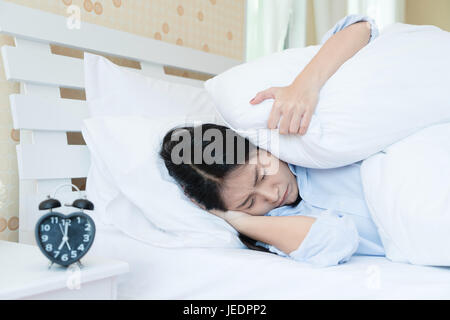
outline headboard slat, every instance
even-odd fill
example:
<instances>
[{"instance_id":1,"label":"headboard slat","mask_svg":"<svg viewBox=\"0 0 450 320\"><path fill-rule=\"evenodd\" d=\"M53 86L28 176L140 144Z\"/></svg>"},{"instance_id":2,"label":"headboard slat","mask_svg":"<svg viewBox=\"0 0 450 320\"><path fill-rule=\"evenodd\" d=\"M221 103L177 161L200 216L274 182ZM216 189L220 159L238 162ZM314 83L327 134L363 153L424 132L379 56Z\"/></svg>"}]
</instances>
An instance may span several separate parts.
<instances>
[{"instance_id":1,"label":"headboard slat","mask_svg":"<svg viewBox=\"0 0 450 320\"><path fill-rule=\"evenodd\" d=\"M27 82L37 84L79 89L84 89L84 69L83 60L65 56L56 55L49 52L34 52L31 54L29 48L20 47L2 46L2 54L5 67L5 71L7 80L21 82ZM203 88L203 81L163 74L156 77L154 71L149 69L137 70L132 68L120 67L132 71L156 78Z\"/></svg>"},{"instance_id":2,"label":"headboard slat","mask_svg":"<svg viewBox=\"0 0 450 320\"><path fill-rule=\"evenodd\" d=\"M25 144L27 145L17 145L17 151L19 162L18 170L20 179L58 179L84 177L88 175L90 164L90 156L88 148L85 146L72 145L60 146Z\"/></svg>"},{"instance_id":3,"label":"headboard slat","mask_svg":"<svg viewBox=\"0 0 450 320\"><path fill-rule=\"evenodd\" d=\"M178 67L210 74L218 74L242 62L241 61L214 54L153 39L81 21L80 29L70 29L67 25L67 17L46 12L7 2L0 0L0 31L11 36L47 43L60 45L100 53L104 53L115 56L140 61L146 61L163 65Z\"/></svg>"},{"instance_id":4,"label":"headboard slat","mask_svg":"<svg viewBox=\"0 0 450 320\"><path fill-rule=\"evenodd\" d=\"M89 113L86 101L48 97L44 97L31 95L14 94L10 96L10 102L13 120L14 129L59 131L76 132L81 131L82 121L89 117Z\"/></svg>"},{"instance_id":5,"label":"headboard slat","mask_svg":"<svg viewBox=\"0 0 450 320\"><path fill-rule=\"evenodd\" d=\"M32 55L26 48L17 47L3 46L2 53L5 66L5 71L7 80L14 81L23 81L37 84L66 87L79 89L84 88L84 84L83 61L79 59L56 55L49 53L34 52Z\"/></svg>"}]
</instances>

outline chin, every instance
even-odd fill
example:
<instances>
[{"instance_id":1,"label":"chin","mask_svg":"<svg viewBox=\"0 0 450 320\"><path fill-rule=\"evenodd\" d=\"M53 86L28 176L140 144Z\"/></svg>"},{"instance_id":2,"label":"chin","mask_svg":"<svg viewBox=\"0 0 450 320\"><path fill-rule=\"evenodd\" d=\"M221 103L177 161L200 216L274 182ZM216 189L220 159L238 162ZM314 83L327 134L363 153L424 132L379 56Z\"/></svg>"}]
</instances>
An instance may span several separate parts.
<instances>
[{"instance_id":1,"label":"chin","mask_svg":"<svg viewBox=\"0 0 450 320\"><path fill-rule=\"evenodd\" d=\"M293 206L294 206L298 205L297 201L298 197L298 193L297 192L293 192L293 195L295 195L295 199L289 201L286 205Z\"/></svg>"}]
</instances>

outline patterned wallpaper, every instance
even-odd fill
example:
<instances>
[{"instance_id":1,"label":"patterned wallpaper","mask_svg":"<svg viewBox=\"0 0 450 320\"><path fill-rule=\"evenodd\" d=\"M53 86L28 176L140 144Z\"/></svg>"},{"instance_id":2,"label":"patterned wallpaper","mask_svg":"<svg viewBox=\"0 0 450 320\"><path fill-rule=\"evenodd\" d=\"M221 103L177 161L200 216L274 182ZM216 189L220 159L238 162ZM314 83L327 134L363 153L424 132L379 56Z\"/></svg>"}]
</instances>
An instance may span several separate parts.
<instances>
[{"instance_id":1,"label":"patterned wallpaper","mask_svg":"<svg viewBox=\"0 0 450 320\"><path fill-rule=\"evenodd\" d=\"M4 0L6 1L66 16L68 7L74 4L80 8L81 16L81 21L92 23L191 48L229 57L238 60L244 60L244 48L245 0L239 0ZM19 93L19 87L17 83L11 83L5 80L3 65L0 58L0 240L18 241L18 230L19 224L18 211L19 194L16 153L15 148L19 140L19 133L13 130L8 96L12 93ZM52 47L52 52L80 58L80 54L73 50ZM6 36L0 35L0 47L4 45L14 45L13 39ZM186 77L186 73L166 69L167 73L183 75ZM79 93L70 93L65 96L62 89L62 97L69 98L73 95L84 95Z\"/></svg>"},{"instance_id":2,"label":"patterned wallpaper","mask_svg":"<svg viewBox=\"0 0 450 320\"><path fill-rule=\"evenodd\" d=\"M239 60L243 59L244 38L245 0L240 0L5 0L7 1L67 16L67 7L72 4L81 7L81 20L140 35L225 56Z\"/></svg>"},{"instance_id":3,"label":"patterned wallpaper","mask_svg":"<svg viewBox=\"0 0 450 320\"><path fill-rule=\"evenodd\" d=\"M3 63L0 59L0 239L3 240L17 241L18 237L18 227L19 221L18 214L19 210L18 203L18 190L17 161L15 147L17 143L18 137L16 132L12 131L11 116L9 102L9 94L19 92L19 85L16 83L12 83L5 80ZM5 44L10 45L14 45L13 39L0 34L0 46Z\"/></svg>"}]
</instances>

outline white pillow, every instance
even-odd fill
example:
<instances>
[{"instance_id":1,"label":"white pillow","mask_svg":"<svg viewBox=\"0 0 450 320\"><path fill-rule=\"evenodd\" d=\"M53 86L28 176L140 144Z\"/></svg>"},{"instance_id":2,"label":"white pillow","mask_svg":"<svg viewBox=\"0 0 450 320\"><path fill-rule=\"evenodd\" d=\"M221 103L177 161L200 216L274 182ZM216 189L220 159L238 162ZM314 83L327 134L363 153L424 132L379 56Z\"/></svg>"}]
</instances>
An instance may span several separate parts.
<instances>
[{"instance_id":1,"label":"white pillow","mask_svg":"<svg viewBox=\"0 0 450 320\"><path fill-rule=\"evenodd\" d=\"M102 116L137 115L149 117L173 115L191 117L200 116L204 117L210 115L211 122L216 122L215 107L213 102L204 89L145 76L132 69L120 67L103 57L85 52L84 59L84 72L86 97L91 117ZM104 223L109 224L108 216L105 212L108 205L112 200L119 195L119 190L110 181L110 174L102 165L100 159L92 158L86 189L87 195L96 202L96 209L93 217ZM114 93L117 100L109 104L95 102L109 96Z\"/></svg>"},{"instance_id":2,"label":"white pillow","mask_svg":"<svg viewBox=\"0 0 450 320\"><path fill-rule=\"evenodd\" d=\"M136 239L159 246L171 247L190 246L224 246L243 247L237 239L235 230L217 219L192 206L190 202L186 203L184 195L165 193L163 197L150 197L147 193L143 199L148 203L144 209L131 201L117 177L117 172L110 169L111 161L116 160L121 156L124 165L121 169L128 168L136 159L132 152L125 153L119 148L120 144L110 144L116 134L128 137L134 141L140 141L142 137L135 127L130 125L127 132L118 132L107 126L104 116L143 116L153 119L146 131L147 136L162 138L167 131L173 126L196 120L217 123L214 105L204 89L147 77L130 70L118 66L103 57L86 53L84 63L86 95L91 118L86 121L83 135L91 152L91 165L88 175L86 190L87 195L95 204L94 218L99 222L112 225ZM164 185L168 183L160 180L164 177L177 189L165 167L157 166L149 160L145 163L149 166L147 171L149 182ZM200 219L192 218L189 214L192 210L202 215ZM153 144L152 154L153 160L160 148ZM178 116L177 121L166 118L174 115ZM162 176L155 177L158 170L162 170ZM124 143L124 149L132 146Z\"/></svg>"},{"instance_id":3,"label":"white pillow","mask_svg":"<svg viewBox=\"0 0 450 320\"><path fill-rule=\"evenodd\" d=\"M165 116L180 116L193 117L209 115L215 119L215 104L203 88L172 82L145 76L132 69L118 66L101 56L85 53L84 61L86 97L88 103L96 99L103 98L115 93L122 102L109 105L100 104L95 106L89 106L90 116L104 116L135 115L151 117Z\"/></svg>"},{"instance_id":4,"label":"white pillow","mask_svg":"<svg viewBox=\"0 0 450 320\"><path fill-rule=\"evenodd\" d=\"M200 209L189 200L169 175L162 160L159 155L162 140L167 131L184 122L184 118L172 119L159 117L154 119L136 116L129 116L109 117L105 116L91 118L84 121L83 135L90 150L94 157L101 160L106 172L110 173L111 181L129 201L129 204L120 197L113 198L108 204L106 215L108 220L119 229L135 238L157 246L170 247L242 247L235 230L223 220ZM115 102L117 98L113 95L97 101L96 103L110 104ZM138 208L141 214L135 213Z\"/></svg>"},{"instance_id":5,"label":"white pillow","mask_svg":"<svg viewBox=\"0 0 450 320\"><path fill-rule=\"evenodd\" d=\"M328 81L321 90L318 104L306 136L278 135L278 130L274 130L271 136L267 127L267 120L274 101L270 99L258 105L252 105L248 102L259 92L274 86L286 86L290 84L318 51L320 46L290 49L239 65L205 82L205 88L214 100L223 119L232 128L263 148L267 149L286 162L306 167L319 168L329 168L343 166L362 160L426 126L450 120L450 58L450 34L436 27L396 24L389 28L345 63Z\"/></svg>"},{"instance_id":6,"label":"white pillow","mask_svg":"<svg viewBox=\"0 0 450 320\"><path fill-rule=\"evenodd\" d=\"M406 262L422 265L450 266L450 185L450 124L439 124L425 129L392 145L383 153L376 154L363 161L361 168L362 179L366 200L373 219L376 224L388 258L396 262Z\"/></svg>"}]
</instances>

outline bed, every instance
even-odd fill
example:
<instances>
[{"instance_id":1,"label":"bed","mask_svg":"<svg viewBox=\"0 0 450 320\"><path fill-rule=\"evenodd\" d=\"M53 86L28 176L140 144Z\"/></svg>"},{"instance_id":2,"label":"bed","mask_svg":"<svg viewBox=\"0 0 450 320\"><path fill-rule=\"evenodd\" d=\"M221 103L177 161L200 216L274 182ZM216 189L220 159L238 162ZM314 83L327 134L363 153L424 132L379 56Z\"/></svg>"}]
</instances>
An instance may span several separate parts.
<instances>
[{"instance_id":1,"label":"bed","mask_svg":"<svg viewBox=\"0 0 450 320\"><path fill-rule=\"evenodd\" d=\"M450 277L449 267L425 267L392 262L382 257L354 256L348 264L324 269L314 269L304 264L267 253L241 249L165 249L154 247L135 240L114 229L105 227L100 230L92 251L96 253L128 262L130 266L130 272L119 280L118 296L123 299L230 299L234 300L249 299L281 299L285 300L298 299L448 299L450 295L449 285Z\"/></svg>"},{"instance_id":2,"label":"bed","mask_svg":"<svg viewBox=\"0 0 450 320\"><path fill-rule=\"evenodd\" d=\"M20 131L20 143L17 147L19 178L19 216L20 220L19 239L21 243L34 244L34 224L43 213L38 211L38 204L59 185L73 182L73 178L86 178L90 164L90 155L85 145L68 144L67 132L80 132L82 122L88 115L85 101L72 99L61 99L60 88L83 89L82 59L52 54L50 45L57 45L110 56L129 59L140 63L142 73L167 80L202 87L203 81L164 74L164 65L215 75L241 63L235 60L82 22L82 29L67 29L65 17L17 5L0 0L0 32L14 37L16 47L2 46L2 54L7 80L20 83L21 92L10 96L14 128ZM344 265L323 269L315 269L303 264L271 254L243 249L171 249L156 247L138 241L111 227L98 222L96 239L90 253L126 261L130 266L130 272L119 280L119 297L123 299L450 299L450 267L425 267L392 262L382 257L356 256ZM66 203L78 198L78 193L67 189L59 195ZM70 208L62 208L62 213L67 213Z\"/></svg>"}]
</instances>

